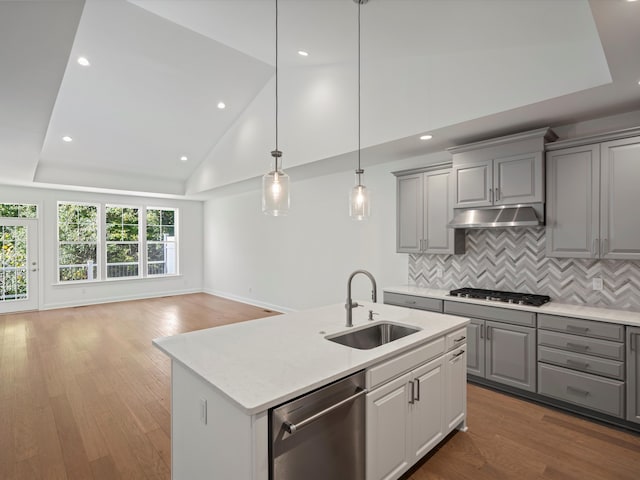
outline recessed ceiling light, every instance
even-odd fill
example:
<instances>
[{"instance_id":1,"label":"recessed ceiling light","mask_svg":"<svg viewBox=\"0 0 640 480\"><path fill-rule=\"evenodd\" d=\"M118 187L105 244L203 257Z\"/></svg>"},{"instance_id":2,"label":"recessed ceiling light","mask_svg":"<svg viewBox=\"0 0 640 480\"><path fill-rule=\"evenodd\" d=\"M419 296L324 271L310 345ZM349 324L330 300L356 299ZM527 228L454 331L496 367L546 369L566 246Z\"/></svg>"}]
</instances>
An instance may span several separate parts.
<instances>
[{"instance_id":1,"label":"recessed ceiling light","mask_svg":"<svg viewBox=\"0 0 640 480\"><path fill-rule=\"evenodd\" d=\"M77 62L79 64L82 66L90 66L90 64L89 60L85 57L81 57L78 57Z\"/></svg>"},{"instance_id":2,"label":"recessed ceiling light","mask_svg":"<svg viewBox=\"0 0 640 480\"><path fill-rule=\"evenodd\" d=\"M422 140L429 140L433 138L433 136L429 134L425 134L427 135L423 135L419 137L421 141Z\"/></svg>"},{"instance_id":3,"label":"recessed ceiling light","mask_svg":"<svg viewBox=\"0 0 640 480\"><path fill-rule=\"evenodd\" d=\"M183 156L180 157L180 161L184 162L188 161L188 157L183 155Z\"/></svg>"},{"instance_id":4,"label":"recessed ceiling light","mask_svg":"<svg viewBox=\"0 0 640 480\"><path fill-rule=\"evenodd\" d=\"M224 102L220 102L217 104L217 108L222 109L226 108L226 104Z\"/></svg>"},{"instance_id":5,"label":"recessed ceiling light","mask_svg":"<svg viewBox=\"0 0 640 480\"><path fill-rule=\"evenodd\" d=\"M297 53L301 56L307 57L309 54L308 52L301 50L300 49Z\"/></svg>"},{"instance_id":6,"label":"recessed ceiling light","mask_svg":"<svg viewBox=\"0 0 640 480\"><path fill-rule=\"evenodd\" d=\"M62 139L63 141L69 143L67 142L72 142L72 137L68 136L63 136Z\"/></svg>"}]
</instances>

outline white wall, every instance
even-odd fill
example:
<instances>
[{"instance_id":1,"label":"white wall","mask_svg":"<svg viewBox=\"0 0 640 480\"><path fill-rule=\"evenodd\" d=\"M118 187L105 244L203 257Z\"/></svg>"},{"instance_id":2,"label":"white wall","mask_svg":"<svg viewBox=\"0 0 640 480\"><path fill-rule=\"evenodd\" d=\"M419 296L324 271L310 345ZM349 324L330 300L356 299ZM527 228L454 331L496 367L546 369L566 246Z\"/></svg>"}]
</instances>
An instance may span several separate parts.
<instances>
[{"instance_id":1,"label":"white wall","mask_svg":"<svg viewBox=\"0 0 640 480\"><path fill-rule=\"evenodd\" d=\"M395 194L395 179L391 171L447 160L451 157L444 153L366 168L364 183L372 192L372 215L366 222L352 221L348 215L348 193L354 182L353 170L301 180L292 175L291 213L286 217L270 217L261 213L261 194L257 181L244 192L216 196L207 201L204 208L204 289L208 292L281 310L296 310L345 301L347 278L352 271L363 268L370 271L377 279L380 302L383 287L408 283L407 254L395 254ZM354 298L370 299L369 281L362 275L354 278Z\"/></svg>"},{"instance_id":2,"label":"white wall","mask_svg":"<svg viewBox=\"0 0 640 480\"><path fill-rule=\"evenodd\" d=\"M202 202L163 199L131 196L102 194L7 186L0 185L0 203L38 203L39 213L39 271L40 309L45 309L186 293L202 291L203 278L202 259ZM175 207L179 208L179 249L180 275L174 277L87 282L61 285L57 283L57 272L56 239L57 222L56 206L59 201L106 202L119 204Z\"/></svg>"}]
</instances>

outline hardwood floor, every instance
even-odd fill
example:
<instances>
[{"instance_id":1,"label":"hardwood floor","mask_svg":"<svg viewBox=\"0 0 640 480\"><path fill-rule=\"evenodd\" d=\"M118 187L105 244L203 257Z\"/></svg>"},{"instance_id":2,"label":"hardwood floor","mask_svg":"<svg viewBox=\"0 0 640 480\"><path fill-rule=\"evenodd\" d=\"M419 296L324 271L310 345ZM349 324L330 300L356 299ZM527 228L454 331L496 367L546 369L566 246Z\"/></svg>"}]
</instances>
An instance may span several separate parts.
<instances>
[{"instance_id":1,"label":"hardwood floor","mask_svg":"<svg viewBox=\"0 0 640 480\"><path fill-rule=\"evenodd\" d=\"M170 360L150 344L153 338L271 315L262 309L203 294L181 296L0 316L0 479L170 479ZM478 387L468 385L468 433L457 433L405 478L413 480L460 479L578 479L619 480L640 478L640 436L613 429Z\"/></svg>"}]
</instances>

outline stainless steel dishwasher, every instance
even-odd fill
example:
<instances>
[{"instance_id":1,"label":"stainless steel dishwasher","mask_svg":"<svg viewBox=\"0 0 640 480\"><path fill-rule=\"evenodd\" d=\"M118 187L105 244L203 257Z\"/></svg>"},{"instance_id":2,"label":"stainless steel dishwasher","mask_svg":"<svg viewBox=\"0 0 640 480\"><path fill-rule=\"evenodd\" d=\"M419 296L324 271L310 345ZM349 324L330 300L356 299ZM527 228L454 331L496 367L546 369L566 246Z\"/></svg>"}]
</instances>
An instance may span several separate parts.
<instances>
[{"instance_id":1,"label":"stainless steel dishwasher","mask_svg":"<svg viewBox=\"0 0 640 480\"><path fill-rule=\"evenodd\" d=\"M270 480L363 480L365 476L365 378L364 370L270 410Z\"/></svg>"}]
</instances>

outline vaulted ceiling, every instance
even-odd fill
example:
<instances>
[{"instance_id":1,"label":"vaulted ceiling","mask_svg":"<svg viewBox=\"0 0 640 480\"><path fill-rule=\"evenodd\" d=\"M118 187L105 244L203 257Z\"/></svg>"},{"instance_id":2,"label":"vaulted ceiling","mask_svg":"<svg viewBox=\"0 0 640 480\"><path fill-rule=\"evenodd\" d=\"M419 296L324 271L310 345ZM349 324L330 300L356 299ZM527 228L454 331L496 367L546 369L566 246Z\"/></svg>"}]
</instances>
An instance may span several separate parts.
<instances>
[{"instance_id":1,"label":"vaulted ceiling","mask_svg":"<svg viewBox=\"0 0 640 480\"><path fill-rule=\"evenodd\" d=\"M189 197L259 176L269 168L269 152L274 148L275 108L274 55L275 20L273 0L112 0L0 1L0 172L0 183ZM483 137L640 109L640 3L615 0L371 0L362 7L362 133L365 164L424 154ZM357 144L357 5L351 0L279 0L279 85L280 145L287 168L324 164L329 169L350 169ZM421 133L434 134L428 143L417 139ZM86 56L91 66L80 66L76 59Z\"/></svg>"}]
</instances>

